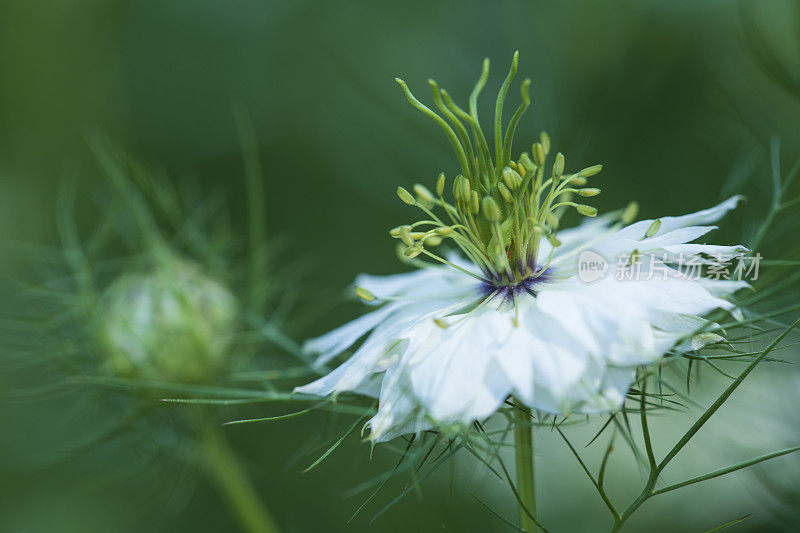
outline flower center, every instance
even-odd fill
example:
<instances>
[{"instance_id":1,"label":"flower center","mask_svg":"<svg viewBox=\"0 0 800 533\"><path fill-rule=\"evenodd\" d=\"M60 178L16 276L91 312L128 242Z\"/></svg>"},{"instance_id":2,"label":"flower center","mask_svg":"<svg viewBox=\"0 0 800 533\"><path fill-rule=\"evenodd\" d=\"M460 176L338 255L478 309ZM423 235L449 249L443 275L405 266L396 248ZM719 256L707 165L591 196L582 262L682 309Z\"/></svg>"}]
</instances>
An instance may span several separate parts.
<instances>
[{"instance_id":1,"label":"flower center","mask_svg":"<svg viewBox=\"0 0 800 533\"><path fill-rule=\"evenodd\" d=\"M513 283L509 283L505 280L497 280L486 282L482 282L481 287L484 296L499 296L507 300L512 299L519 295L525 294L536 297L538 293L538 286L550 280L552 275L551 269L541 271L536 275L531 275L522 279L518 282Z\"/></svg>"},{"instance_id":2,"label":"flower center","mask_svg":"<svg viewBox=\"0 0 800 533\"><path fill-rule=\"evenodd\" d=\"M481 75L470 96L468 112L456 105L446 91L429 79L433 97L441 116L417 100L402 80L397 79L410 103L432 119L441 127L452 144L461 168L452 185L452 199L445 200L444 193L447 180L444 173L439 173L434 193L420 183L413 187L414 194L402 187L398 188L398 195L405 203L418 207L428 218L392 229L389 234L403 242L405 255L412 259L422 255L454 267L480 279L486 287L505 287L510 291L527 290L544 277L553 252L561 244L556 236L560 218L566 208L575 208L581 215L593 217L598 212L594 207L572 201L576 196L589 197L599 194L600 189L584 187L588 178L600 172L603 166L595 165L571 174L565 172L565 158L560 152L549 164L550 140L546 133L515 161L511 157L512 141L517 124L530 105L530 79L521 83L521 101L503 132L503 108L507 93L517 69L518 56L515 52L510 70L501 86L496 100L494 122L494 154L490 148L481 126L477 110L477 99L488 78L489 60L484 60ZM431 250L445 239L450 239L483 273L477 275L451 263ZM540 260L541 243L546 239L550 245L549 257Z\"/></svg>"}]
</instances>

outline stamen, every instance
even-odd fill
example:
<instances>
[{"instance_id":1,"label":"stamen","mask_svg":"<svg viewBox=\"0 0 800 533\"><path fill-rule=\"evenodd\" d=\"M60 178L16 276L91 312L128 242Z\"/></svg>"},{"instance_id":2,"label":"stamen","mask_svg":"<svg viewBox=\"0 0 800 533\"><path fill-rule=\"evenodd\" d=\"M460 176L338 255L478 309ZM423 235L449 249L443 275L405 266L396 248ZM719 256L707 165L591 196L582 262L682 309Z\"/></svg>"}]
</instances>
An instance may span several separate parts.
<instances>
[{"instance_id":1,"label":"stamen","mask_svg":"<svg viewBox=\"0 0 800 533\"><path fill-rule=\"evenodd\" d=\"M634 202L630 202L623 212L621 218L623 224L627 225L634 221L638 214L639 208L638 203Z\"/></svg>"},{"instance_id":2,"label":"stamen","mask_svg":"<svg viewBox=\"0 0 800 533\"><path fill-rule=\"evenodd\" d=\"M518 122L530 105L530 80L524 79L520 86L520 103L503 132L503 112L507 95L518 69L518 54L515 53L509 70L497 94L494 117L494 149L492 154L480 124L477 101L488 79L489 61L484 59L480 76L469 96L467 111L458 106L446 91L430 79L429 84L435 105L441 116L417 100L403 81L397 79L410 103L440 126L454 147L461 169L453 181L451 204L443 198L447 179L441 172L435 182L435 195L426 186L415 184L413 194L400 187L397 192L403 203L419 207L430 219L391 229L390 234L405 244L404 256L413 258L422 255L464 271L488 284L494 292L524 290L531 294L531 279L541 280L547 272L555 249L561 244L555 234L563 207L573 207L583 216L596 216L596 207L572 201L573 197L592 198L601 192L597 187L585 187L588 178L600 172L602 165L589 166L573 174L565 174L566 162L563 154L557 153L546 177L547 159L551 149L551 138L543 131L528 153L522 153L517 161L511 159L511 147ZM484 273L482 277L455 265L426 249L440 244L448 238ZM545 264L537 264L539 244L544 236L553 247ZM447 225L432 212L437 208L443 208L449 221ZM427 231L411 231L424 225Z\"/></svg>"},{"instance_id":3,"label":"stamen","mask_svg":"<svg viewBox=\"0 0 800 533\"><path fill-rule=\"evenodd\" d=\"M371 302L375 300L376 296L372 293L363 287L357 286L355 288L355 292L358 297L367 302Z\"/></svg>"},{"instance_id":4,"label":"stamen","mask_svg":"<svg viewBox=\"0 0 800 533\"><path fill-rule=\"evenodd\" d=\"M415 184L413 188L417 196L418 200L425 203L433 204L436 200L432 193L422 184Z\"/></svg>"},{"instance_id":5,"label":"stamen","mask_svg":"<svg viewBox=\"0 0 800 533\"><path fill-rule=\"evenodd\" d=\"M446 182L446 178L444 173L440 173L437 180L436 186L437 196L441 197L443 195L444 189Z\"/></svg>"},{"instance_id":6,"label":"stamen","mask_svg":"<svg viewBox=\"0 0 800 533\"><path fill-rule=\"evenodd\" d=\"M655 219L648 228L643 238L651 238L657 233L661 226L661 219Z\"/></svg>"},{"instance_id":7,"label":"stamen","mask_svg":"<svg viewBox=\"0 0 800 533\"><path fill-rule=\"evenodd\" d=\"M424 249L420 245L419 250L420 252L442 263L452 267L485 283L489 283L486 279L471 272L459 266Z\"/></svg>"},{"instance_id":8,"label":"stamen","mask_svg":"<svg viewBox=\"0 0 800 533\"><path fill-rule=\"evenodd\" d=\"M522 185L523 179L516 170L509 167L503 167L501 174L503 182L510 190L515 191Z\"/></svg>"},{"instance_id":9,"label":"stamen","mask_svg":"<svg viewBox=\"0 0 800 533\"><path fill-rule=\"evenodd\" d=\"M398 187L397 192L398 197L405 203L409 205L415 205L416 201L412 194L402 187Z\"/></svg>"}]
</instances>

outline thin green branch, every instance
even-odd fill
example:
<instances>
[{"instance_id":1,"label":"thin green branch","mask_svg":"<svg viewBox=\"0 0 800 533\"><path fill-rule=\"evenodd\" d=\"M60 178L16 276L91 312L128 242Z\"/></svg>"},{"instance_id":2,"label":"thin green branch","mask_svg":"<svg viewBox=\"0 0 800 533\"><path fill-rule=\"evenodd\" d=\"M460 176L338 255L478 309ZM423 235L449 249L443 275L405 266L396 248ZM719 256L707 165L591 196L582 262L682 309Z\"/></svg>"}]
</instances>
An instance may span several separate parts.
<instances>
[{"instance_id":1,"label":"thin green branch","mask_svg":"<svg viewBox=\"0 0 800 533\"><path fill-rule=\"evenodd\" d=\"M592 474L574 447L557 425L556 430L565 442L576 459L590 480L597 490L606 505L616 520L619 518L619 514L606 494L602 487ZM604 473L606 461L608 454L607 453L602 464L601 471L601 475Z\"/></svg>"},{"instance_id":2,"label":"thin green branch","mask_svg":"<svg viewBox=\"0 0 800 533\"><path fill-rule=\"evenodd\" d=\"M690 485L725 475L740 470L767 460L782 456L800 450L800 446L795 447L770 453L724 468L715 471L701 476L696 477L686 481L678 483L653 491L653 496L668 492Z\"/></svg>"},{"instance_id":3,"label":"thin green branch","mask_svg":"<svg viewBox=\"0 0 800 533\"><path fill-rule=\"evenodd\" d=\"M710 407L706 410L689 430L671 450L667 454L658 466L658 472L662 471L666 466L703 426L741 384L744 380L767 355L800 323L800 318L793 323L783 332L771 342L725 390Z\"/></svg>"},{"instance_id":4,"label":"thin green branch","mask_svg":"<svg viewBox=\"0 0 800 533\"><path fill-rule=\"evenodd\" d=\"M363 417L356 420L355 423L348 428L333 445L328 448L321 456L301 472L305 474L317 466L329 456L356 428L366 417Z\"/></svg>"},{"instance_id":5,"label":"thin green branch","mask_svg":"<svg viewBox=\"0 0 800 533\"><path fill-rule=\"evenodd\" d=\"M656 461L653 449L647 418L647 410L645 406L646 390L646 380L642 382L642 389L640 395L640 415L643 437L646 453L651 470L656 468Z\"/></svg>"}]
</instances>

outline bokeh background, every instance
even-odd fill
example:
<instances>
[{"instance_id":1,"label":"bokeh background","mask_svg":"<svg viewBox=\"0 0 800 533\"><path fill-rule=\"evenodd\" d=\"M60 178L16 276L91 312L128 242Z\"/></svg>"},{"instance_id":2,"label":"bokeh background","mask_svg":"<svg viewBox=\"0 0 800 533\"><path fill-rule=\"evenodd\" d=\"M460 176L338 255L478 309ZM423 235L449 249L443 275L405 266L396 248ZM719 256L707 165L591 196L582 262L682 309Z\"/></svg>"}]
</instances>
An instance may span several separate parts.
<instances>
[{"instance_id":1,"label":"bokeh background","mask_svg":"<svg viewBox=\"0 0 800 533\"><path fill-rule=\"evenodd\" d=\"M344 290L357 272L392 273L402 269L387 231L414 215L394 196L397 185L431 184L439 170L453 174L457 164L437 127L410 107L392 78L399 75L426 102L430 75L460 101L465 100L487 55L493 64L487 95L500 83L514 50L520 51L520 75L533 78L533 107L518 130L518 150L547 130L572 169L603 162L598 208L607 211L637 200L645 217L696 211L735 193L746 193L749 202L727 222L714 242L745 242L763 217L770 193L769 142L779 137L782 162L787 169L800 151L800 6L790 1L661 0L445 2L342 2L51 0L0 0L0 229L2 274L13 279L28 272L30 259L11 252L6 243L60 244L55 207L64 175L79 176L79 226L90 229L107 180L86 143L89 131L102 133L165 180L191 183L200 190L222 192L233 214L232 239L246 231L242 147L233 109L245 108L253 124L263 169L269 235L282 238L285 262L297 265L304 296L288 332L298 340L320 333L359 312ZM59 443L82 439L82 420L113 411L108 405L45 397L0 404L0 532L227 531L237 527L212 486L186 469L165 467L145 428L60 458ZM297 453L325 428L322 415L226 429L264 499L285 531L503 531L506 527L469 496L465 486L511 517L515 508L506 488L464 456L370 524L370 517L403 488L391 484L373 506L348 525L346 521L367 494L343 498L352 487L390 468L395 456L379 447L374 454L354 436L314 472L299 474L309 459ZM754 391L723 411L677 466L697 475L750 456L798 443L797 418L789 419L798 370L785 366L778 372L760 371L748 386ZM739 531L793 530L798 516L777 513L759 479L773 475L764 469L761 476L741 474L649 501L630 530L703 531L751 512ZM542 509L555 531L604 531L609 523L599 500L555 435L545 433L538 441ZM800 460L786 456L774 464L787 479L786 495L797 489ZM678 413L656 427L666 443L693 419ZM639 482L637 468L620 458L620 495ZM10 390L21 377L0 371L0 388ZM795 246L796 236L785 232L773 249ZM575 442L587 442L596 427L572 432ZM277 414L281 408L265 406L247 413ZM488 118L492 98L486 98L481 112ZM708 375L708 395L720 383Z\"/></svg>"}]
</instances>

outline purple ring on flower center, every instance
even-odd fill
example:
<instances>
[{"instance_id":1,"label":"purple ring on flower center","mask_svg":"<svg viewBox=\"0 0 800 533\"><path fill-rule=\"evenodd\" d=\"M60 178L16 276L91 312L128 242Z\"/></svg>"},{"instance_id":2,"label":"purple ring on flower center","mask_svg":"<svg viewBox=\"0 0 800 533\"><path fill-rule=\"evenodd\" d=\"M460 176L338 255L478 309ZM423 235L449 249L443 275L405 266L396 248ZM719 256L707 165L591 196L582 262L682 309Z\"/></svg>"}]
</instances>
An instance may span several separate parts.
<instances>
[{"instance_id":1,"label":"purple ring on flower center","mask_svg":"<svg viewBox=\"0 0 800 533\"><path fill-rule=\"evenodd\" d=\"M509 283L505 278L501 279L496 278L490 282L483 282L480 286L484 296L496 295L500 296L504 299L510 299L521 293L526 293L534 297L538 296L535 287L552 279L553 270L548 268L536 275L530 275L515 283Z\"/></svg>"}]
</instances>

